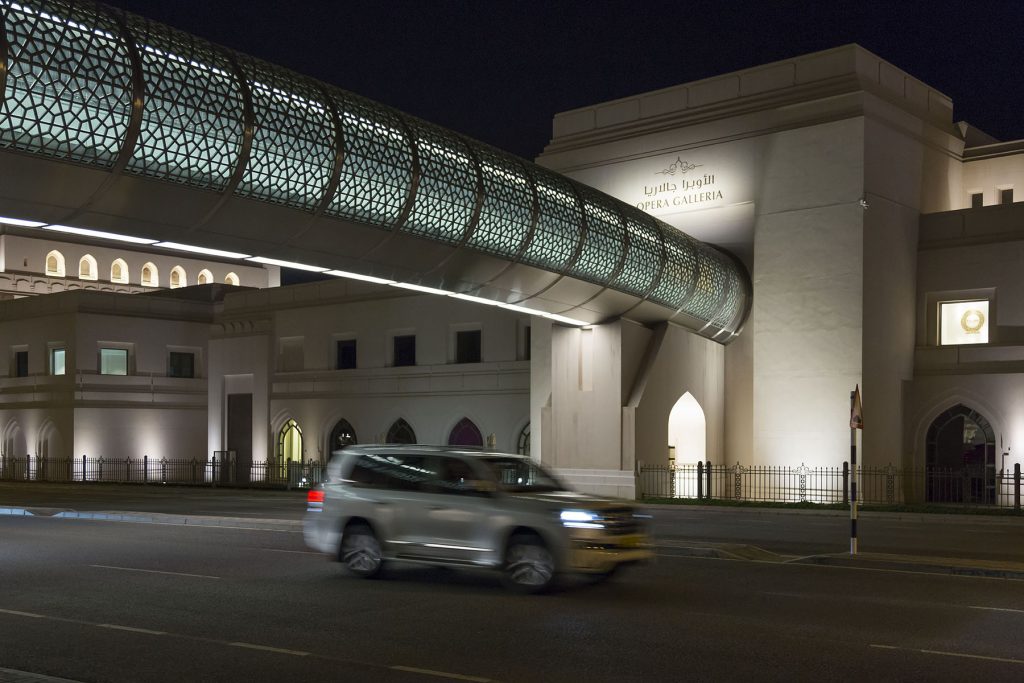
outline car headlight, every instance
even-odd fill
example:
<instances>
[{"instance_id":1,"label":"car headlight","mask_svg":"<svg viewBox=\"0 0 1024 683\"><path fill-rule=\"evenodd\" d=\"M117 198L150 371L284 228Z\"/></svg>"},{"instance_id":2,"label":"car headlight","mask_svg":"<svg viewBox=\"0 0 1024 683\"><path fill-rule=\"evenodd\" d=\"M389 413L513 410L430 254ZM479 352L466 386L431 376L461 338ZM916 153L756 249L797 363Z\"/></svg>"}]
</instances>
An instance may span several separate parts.
<instances>
[{"instance_id":1,"label":"car headlight","mask_svg":"<svg viewBox=\"0 0 1024 683\"><path fill-rule=\"evenodd\" d=\"M596 513L583 510L564 510L560 512L560 520L564 526L572 528L597 529L605 528L601 517Z\"/></svg>"}]
</instances>

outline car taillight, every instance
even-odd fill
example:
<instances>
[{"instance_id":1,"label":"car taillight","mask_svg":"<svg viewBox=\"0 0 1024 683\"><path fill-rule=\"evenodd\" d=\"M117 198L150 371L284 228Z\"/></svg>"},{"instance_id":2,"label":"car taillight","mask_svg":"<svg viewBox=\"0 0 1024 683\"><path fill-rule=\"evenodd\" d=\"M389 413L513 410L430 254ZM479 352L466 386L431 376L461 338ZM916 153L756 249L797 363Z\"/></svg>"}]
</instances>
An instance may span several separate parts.
<instances>
[{"instance_id":1,"label":"car taillight","mask_svg":"<svg viewBox=\"0 0 1024 683\"><path fill-rule=\"evenodd\" d=\"M316 489L312 489L308 491L307 498L307 503L323 503L324 501L325 494L323 490Z\"/></svg>"}]
</instances>

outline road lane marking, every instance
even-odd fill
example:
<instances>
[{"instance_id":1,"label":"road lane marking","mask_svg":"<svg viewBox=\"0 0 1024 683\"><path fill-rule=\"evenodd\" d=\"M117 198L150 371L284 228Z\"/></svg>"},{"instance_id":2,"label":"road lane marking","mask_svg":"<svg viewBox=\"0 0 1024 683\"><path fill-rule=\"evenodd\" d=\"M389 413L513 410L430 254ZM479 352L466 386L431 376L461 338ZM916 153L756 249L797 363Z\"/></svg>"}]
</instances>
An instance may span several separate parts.
<instances>
[{"instance_id":1,"label":"road lane marking","mask_svg":"<svg viewBox=\"0 0 1024 683\"><path fill-rule=\"evenodd\" d=\"M96 624L97 627L145 634L152 635L166 635L166 631L160 631L127 626L102 623L104 624Z\"/></svg>"},{"instance_id":2,"label":"road lane marking","mask_svg":"<svg viewBox=\"0 0 1024 683\"><path fill-rule=\"evenodd\" d=\"M10 614L13 615L34 618L46 619L47 617L43 615L27 612L12 610L4 609L0 609L0 613Z\"/></svg>"},{"instance_id":3,"label":"road lane marking","mask_svg":"<svg viewBox=\"0 0 1024 683\"><path fill-rule=\"evenodd\" d=\"M1024 610L1019 609L1003 608L996 607L978 606L969 606L969 608L973 609L991 611L1004 612L1024 614Z\"/></svg>"},{"instance_id":4,"label":"road lane marking","mask_svg":"<svg viewBox=\"0 0 1024 683\"><path fill-rule=\"evenodd\" d=\"M103 624L82 620L0 608L1 613L90 627L96 627L155 635L164 635L168 637L187 641L224 646L230 646L259 651L296 656L309 656L316 659L337 663L359 666L372 670L386 669L476 683L495 683L494 679L398 665L394 666L351 658L280 648L237 641L232 642L194 635L129 627L112 624Z\"/></svg>"},{"instance_id":5,"label":"road lane marking","mask_svg":"<svg viewBox=\"0 0 1024 683\"><path fill-rule=\"evenodd\" d=\"M909 648L887 645L875 644L871 644L870 647L878 649L901 651L952 657L989 661L1024 665L1024 660L1020 659L980 655L927 649Z\"/></svg>"},{"instance_id":6,"label":"road lane marking","mask_svg":"<svg viewBox=\"0 0 1024 683\"><path fill-rule=\"evenodd\" d=\"M104 565L87 565L94 568L100 568L124 571L159 574L197 578L216 579L222 578L217 576L165 571L144 569L112 566Z\"/></svg>"},{"instance_id":7,"label":"road lane marking","mask_svg":"<svg viewBox=\"0 0 1024 683\"><path fill-rule=\"evenodd\" d=\"M420 668L397 665L388 667L389 669L407 672L427 675L457 680L470 681L477 683L492 683L493 679L481 677L444 672Z\"/></svg>"},{"instance_id":8,"label":"road lane marking","mask_svg":"<svg viewBox=\"0 0 1024 683\"><path fill-rule=\"evenodd\" d=\"M804 563L784 562L749 559L716 557L709 555L698 555L667 553L656 553L657 557L671 558L684 560L707 561L741 562L813 569L839 570L886 573L891 573L974 580L982 580L1006 582L1024 582L1024 578L1001 576L991 576L963 573L893 569L812 563ZM823 557L819 555L810 557Z\"/></svg>"},{"instance_id":9,"label":"road lane marking","mask_svg":"<svg viewBox=\"0 0 1024 683\"><path fill-rule=\"evenodd\" d=\"M289 550L285 549L267 548L258 548L262 551L297 554L324 555L324 553L315 551Z\"/></svg>"},{"instance_id":10,"label":"road lane marking","mask_svg":"<svg viewBox=\"0 0 1024 683\"><path fill-rule=\"evenodd\" d=\"M297 656L307 656L311 654L305 651L301 651L279 648L242 642L229 642L228 645L238 647L250 649L277 653L282 654L287 654Z\"/></svg>"}]
</instances>

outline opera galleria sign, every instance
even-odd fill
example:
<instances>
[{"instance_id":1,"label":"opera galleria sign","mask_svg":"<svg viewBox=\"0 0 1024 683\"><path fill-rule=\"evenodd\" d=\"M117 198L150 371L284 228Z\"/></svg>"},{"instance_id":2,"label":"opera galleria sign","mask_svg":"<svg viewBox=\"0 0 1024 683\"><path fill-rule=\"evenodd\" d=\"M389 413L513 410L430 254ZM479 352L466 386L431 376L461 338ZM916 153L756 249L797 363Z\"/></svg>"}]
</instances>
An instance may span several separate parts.
<instances>
[{"instance_id":1,"label":"opera galleria sign","mask_svg":"<svg viewBox=\"0 0 1024 683\"><path fill-rule=\"evenodd\" d=\"M723 200L723 193L716 185L715 174L696 170L703 168L704 164L696 164L678 157L663 170L658 171L653 175L662 176L661 180L644 185L644 198L634 203L636 207L648 212L670 209L680 209Z\"/></svg>"}]
</instances>

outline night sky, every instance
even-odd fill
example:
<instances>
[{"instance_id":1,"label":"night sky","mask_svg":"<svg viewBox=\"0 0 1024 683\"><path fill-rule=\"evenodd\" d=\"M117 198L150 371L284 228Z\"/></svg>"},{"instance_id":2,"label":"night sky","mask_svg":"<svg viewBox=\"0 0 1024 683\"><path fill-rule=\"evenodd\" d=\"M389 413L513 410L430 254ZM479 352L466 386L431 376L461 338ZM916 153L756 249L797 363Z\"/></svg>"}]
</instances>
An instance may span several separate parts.
<instances>
[{"instance_id":1,"label":"night sky","mask_svg":"<svg viewBox=\"0 0 1024 683\"><path fill-rule=\"evenodd\" d=\"M520 0L516 2L413 0L346 1L304 0L111 0L115 5L331 83L531 159L548 143L553 113L855 42L953 98L956 120L966 120L1001 140L1024 138L1024 3L994 0L970 2L814 2L642 1L558 1Z\"/></svg>"}]
</instances>

